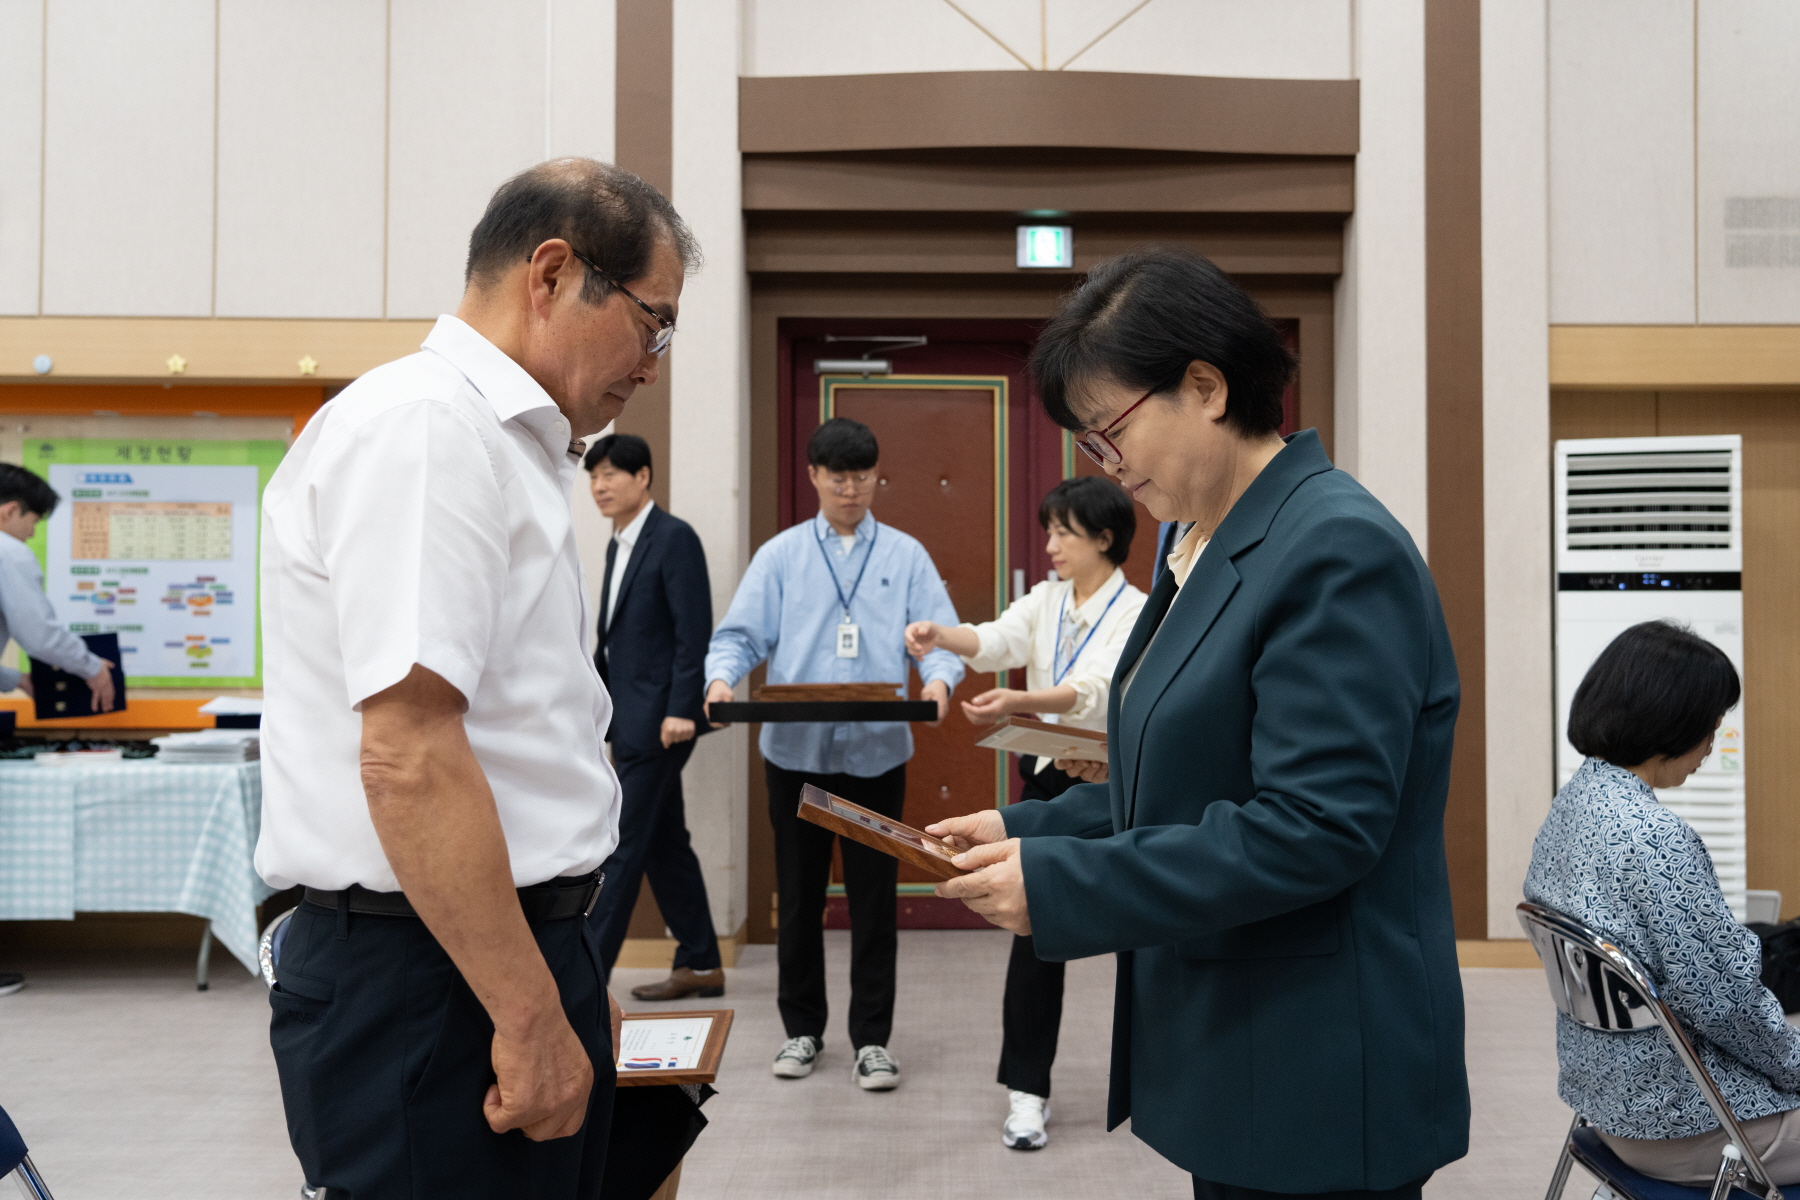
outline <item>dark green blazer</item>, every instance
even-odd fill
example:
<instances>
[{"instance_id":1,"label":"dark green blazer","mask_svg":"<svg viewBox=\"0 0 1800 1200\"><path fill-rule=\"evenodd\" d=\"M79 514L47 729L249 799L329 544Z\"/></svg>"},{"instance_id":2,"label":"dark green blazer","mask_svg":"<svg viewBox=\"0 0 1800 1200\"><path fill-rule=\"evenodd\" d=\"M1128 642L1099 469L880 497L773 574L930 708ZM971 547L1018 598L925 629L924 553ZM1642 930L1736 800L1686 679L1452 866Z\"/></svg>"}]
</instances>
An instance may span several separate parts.
<instances>
[{"instance_id":1,"label":"dark green blazer","mask_svg":"<svg viewBox=\"0 0 1800 1200\"><path fill-rule=\"evenodd\" d=\"M1443 839L1443 819L1460 685L1434 582L1406 530L1349 475L1332 467L1312 430L1294 435L1231 509L1180 591L1166 572L1148 601L1121 657L1109 704L1110 780L1002 811L1009 834L1024 838L1021 859L1036 950L1046 961L1118 953L1109 1128L1131 1117L1134 1133L1180 1167L1211 1181L1285 1192L1395 1188L1466 1154L1470 1111L1463 1056L1463 1012ZM1119 686L1141 656L1144 662L1123 698Z\"/></svg>"}]
</instances>

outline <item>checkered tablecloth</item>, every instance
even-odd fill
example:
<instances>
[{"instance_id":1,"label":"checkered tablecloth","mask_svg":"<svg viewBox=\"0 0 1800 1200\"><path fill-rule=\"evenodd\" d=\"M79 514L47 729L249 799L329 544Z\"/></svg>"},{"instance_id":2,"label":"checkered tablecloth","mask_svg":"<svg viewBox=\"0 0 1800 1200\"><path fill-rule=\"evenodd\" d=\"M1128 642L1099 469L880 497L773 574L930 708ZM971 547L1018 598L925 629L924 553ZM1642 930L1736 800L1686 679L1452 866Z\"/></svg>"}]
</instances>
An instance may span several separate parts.
<instances>
[{"instance_id":1,"label":"checkered tablecloth","mask_svg":"<svg viewBox=\"0 0 1800 1200\"><path fill-rule=\"evenodd\" d=\"M256 906L272 892L253 871L252 857L260 822L260 767L256 762L238 765L172 765L143 760L92 766L43 767L30 762L0 761L0 920L71 919L77 911L183 912L211 920L214 937L253 973L258 972Z\"/></svg>"}]
</instances>

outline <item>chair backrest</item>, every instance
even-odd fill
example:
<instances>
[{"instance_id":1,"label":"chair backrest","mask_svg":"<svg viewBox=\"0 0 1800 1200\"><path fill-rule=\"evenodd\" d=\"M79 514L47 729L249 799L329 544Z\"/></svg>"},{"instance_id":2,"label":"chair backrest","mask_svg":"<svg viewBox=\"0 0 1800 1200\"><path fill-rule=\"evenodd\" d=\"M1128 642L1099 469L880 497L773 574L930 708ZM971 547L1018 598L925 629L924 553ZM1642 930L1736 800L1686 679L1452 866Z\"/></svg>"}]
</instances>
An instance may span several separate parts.
<instances>
[{"instance_id":1,"label":"chair backrest","mask_svg":"<svg viewBox=\"0 0 1800 1200\"><path fill-rule=\"evenodd\" d=\"M1668 1038L1677 1056L1758 1182L1773 1190L1773 1182L1687 1036L1647 973L1631 955L1579 919L1556 910L1528 902L1517 905L1518 919L1543 964L1554 1004L1561 1013L1585 1028L1611 1033L1630 1033L1659 1027Z\"/></svg>"}]
</instances>

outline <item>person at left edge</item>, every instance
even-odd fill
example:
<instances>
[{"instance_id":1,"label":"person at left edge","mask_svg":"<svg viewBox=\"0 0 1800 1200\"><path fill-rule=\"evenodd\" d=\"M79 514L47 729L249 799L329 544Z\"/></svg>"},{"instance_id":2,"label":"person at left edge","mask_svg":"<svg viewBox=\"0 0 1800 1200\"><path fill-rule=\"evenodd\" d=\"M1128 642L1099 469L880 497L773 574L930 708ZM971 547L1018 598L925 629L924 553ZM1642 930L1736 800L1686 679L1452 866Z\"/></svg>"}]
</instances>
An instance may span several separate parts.
<instances>
[{"instance_id":1,"label":"person at left edge","mask_svg":"<svg viewBox=\"0 0 1800 1200\"><path fill-rule=\"evenodd\" d=\"M710 584L702 544L690 525L657 506L649 492L655 469L647 441L632 434L612 434L595 442L584 460L596 505L614 526L603 573L594 662L617 707L608 735L623 792L617 849L602 867L608 881L590 917L608 978L626 937L643 878L647 878L662 918L678 943L669 979L632 989L641 1000L677 1000L694 994L707 998L723 995L725 980L703 878L685 822L681 772L692 752L696 736L709 730L703 714L703 662L712 625Z\"/></svg>"},{"instance_id":2,"label":"person at left edge","mask_svg":"<svg viewBox=\"0 0 1800 1200\"><path fill-rule=\"evenodd\" d=\"M9 536L0 537L0 646L15 638L24 652L87 680L96 712L111 711L115 699L110 663L88 650L81 638L59 623L45 591L43 574L36 557L27 545L40 521L54 511L60 497L45 480L19 465L0 463L0 532ZM0 666L0 692L16 690L32 695L29 676L12 667ZM11 995L26 986L22 973L0 971L0 996Z\"/></svg>"},{"instance_id":3,"label":"person at left edge","mask_svg":"<svg viewBox=\"0 0 1800 1200\"><path fill-rule=\"evenodd\" d=\"M254 865L274 887L305 886L275 965L270 1034L292 1143L309 1183L335 1197L504 1196L511 1200L587 1200L603 1179L615 1078L605 988L585 916L616 838L619 783L600 746L613 706L584 647L588 621L569 505L586 434L598 433L658 371L695 243L667 199L631 173L587 159L563 158L531 168L500 186L470 238L465 291L455 316L441 316L419 353L366 373L314 415L268 484L261 531L265 690L263 822Z\"/></svg>"},{"instance_id":4,"label":"person at left edge","mask_svg":"<svg viewBox=\"0 0 1800 1200\"><path fill-rule=\"evenodd\" d=\"M875 518L870 511L880 476L878 443L871 429L853 420L835 417L816 428L808 444L809 478L818 496L819 514L777 535L758 549L709 648L705 664L708 706L732 699L734 684L766 658L769 682L905 682L909 670L903 630L914 621L957 622L940 574L920 542ZM905 723L764 723L759 743L767 777L779 896L778 1003L787 1036L771 1067L777 1078L809 1076L823 1044L827 1010L822 924L835 835L796 816L801 788L808 783L894 818L901 818L913 736ZM864 1090L888 1090L900 1084L899 1067L888 1051L895 996L897 859L848 840L840 840L851 925L851 997L847 1028L856 1054L851 1077ZM936 701L940 721L965 670L954 654L935 649L918 661L922 698Z\"/></svg>"}]
</instances>

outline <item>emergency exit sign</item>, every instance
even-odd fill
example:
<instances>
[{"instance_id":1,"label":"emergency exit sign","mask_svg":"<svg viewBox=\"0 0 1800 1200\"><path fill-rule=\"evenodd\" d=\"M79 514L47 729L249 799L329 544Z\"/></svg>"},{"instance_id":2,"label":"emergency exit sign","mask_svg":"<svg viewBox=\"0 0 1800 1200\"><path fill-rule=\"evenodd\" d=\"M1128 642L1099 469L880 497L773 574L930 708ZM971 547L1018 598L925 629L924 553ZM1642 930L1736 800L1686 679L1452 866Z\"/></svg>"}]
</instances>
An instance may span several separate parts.
<instances>
[{"instance_id":1,"label":"emergency exit sign","mask_svg":"<svg viewBox=\"0 0 1800 1200\"><path fill-rule=\"evenodd\" d=\"M1016 265L1020 268L1073 268L1073 242L1072 227L1052 225L1022 225L1017 227L1017 254Z\"/></svg>"}]
</instances>

